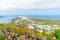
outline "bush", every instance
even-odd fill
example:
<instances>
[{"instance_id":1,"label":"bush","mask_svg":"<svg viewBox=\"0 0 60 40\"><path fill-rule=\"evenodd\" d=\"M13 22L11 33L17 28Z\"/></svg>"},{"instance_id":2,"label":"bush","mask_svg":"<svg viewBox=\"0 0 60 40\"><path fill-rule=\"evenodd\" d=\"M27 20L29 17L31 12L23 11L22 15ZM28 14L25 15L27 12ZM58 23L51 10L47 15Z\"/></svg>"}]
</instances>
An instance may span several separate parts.
<instances>
[{"instance_id":1,"label":"bush","mask_svg":"<svg viewBox=\"0 0 60 40\"><path fill-rule=\"evenodd\" d=\"M55 39L60 40L60 29L55 30L52 34L57 38Z\"/></svg>"},{"instance_id":2,"label":"bush","mask_svg":"<svg viewBox=\"0 0 60 40\"><path fill-rule=\"evenodd\" d=\"M0 34L0 40L4 40L4 38L2 34Z\"/></svg>"}]
</instances>

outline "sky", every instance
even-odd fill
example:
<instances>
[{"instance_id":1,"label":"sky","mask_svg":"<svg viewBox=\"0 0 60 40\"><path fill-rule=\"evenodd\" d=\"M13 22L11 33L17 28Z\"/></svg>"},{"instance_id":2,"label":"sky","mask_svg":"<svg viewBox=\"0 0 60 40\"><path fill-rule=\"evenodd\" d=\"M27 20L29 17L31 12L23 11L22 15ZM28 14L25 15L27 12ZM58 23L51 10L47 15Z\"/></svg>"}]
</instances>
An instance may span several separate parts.
<instances>
[{"instance_id":1,"label":"sky","mask_svg":"<svg viewBox=\"0 0 60 40\"><path fill-rule=\"evenodd\" d=\"M60 15L60 0L0 0L0 15Z\"/></svg>"}]
</instances>

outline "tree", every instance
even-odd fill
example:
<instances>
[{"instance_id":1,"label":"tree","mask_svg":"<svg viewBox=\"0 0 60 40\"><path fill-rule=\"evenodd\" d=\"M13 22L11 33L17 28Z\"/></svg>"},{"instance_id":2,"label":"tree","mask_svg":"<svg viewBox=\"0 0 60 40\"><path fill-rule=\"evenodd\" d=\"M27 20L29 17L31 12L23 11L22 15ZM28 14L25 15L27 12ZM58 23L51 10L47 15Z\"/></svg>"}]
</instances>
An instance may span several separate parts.
<instances>
[{"instance_id":1,"label":"tree","mask_svg":"<svg viewBox=\"0 0 60 40\"><path fill-rule=\"evenodd\" d=\"M0 36L0 40L4 40L4 37L1 33Z\"/></svg>"},{"instance_id":2,"label":"tree","mask_svg":"<svg viewBox=\"0 0 60 40\"><path fill-rule=\"evenodd\" d=\"M60 29L55 30L52 34L57 38L55 39L60 40Z\"/></svg>"}]
</instances>

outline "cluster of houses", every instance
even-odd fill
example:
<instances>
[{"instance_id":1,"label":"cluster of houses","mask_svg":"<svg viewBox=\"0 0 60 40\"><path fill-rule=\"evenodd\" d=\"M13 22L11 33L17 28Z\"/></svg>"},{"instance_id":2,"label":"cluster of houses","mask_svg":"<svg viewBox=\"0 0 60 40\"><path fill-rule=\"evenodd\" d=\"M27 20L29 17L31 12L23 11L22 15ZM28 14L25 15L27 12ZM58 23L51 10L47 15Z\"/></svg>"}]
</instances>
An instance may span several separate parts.
<instances>
[{"instance_id":1,"label":"cluster of houses","mask_svg":"<svg viewBox=\"0 0 60 40\"><path fill-rule=\"evenodd\" d=\"M16 18L15 18L12 20L16 25L23 24L25 21L25 20L31 23L29 24L25 24L27 28L28 27L30 29L35 29L39 32L43 32L43 29L47 31L46 33L48 34L56 29L60 28L58 26L58 25L53 24L55 25L43 25L40 23L41 24L34 23L36 22L32 20L27 17L23 17L21 16ZM22 23L22 22L23 22L23 23Z\"/></svg>"},{"instance_id":2,"label":"cluster of houses","mask_svg":"<svg viewBox=\"0 0 60 40\"><path fill-rule=\"evenodd\" d=\"M11 21L14 23L16 24L14 25L21 25L19 24L23 25L21 24L25 23L25 21L29 22L29 25L28 23L24 25L27 25L25 27L29 28L30 29L36 29L36 31L42 33L44 30L46 34L49 34L54 31L54 30L59 28L58 25L55 24L53 25L42 24L40 23L41 22L37 23L29 18L27 17L19 17L15 18ZM44 40L48 40L43 36L42 39ZM55 37L52 38L55 39ZM26 40L27 40L27 39L26 38ZM37 40L38 40L38 39L37 38Z\"/></svg>"}]
</instances>

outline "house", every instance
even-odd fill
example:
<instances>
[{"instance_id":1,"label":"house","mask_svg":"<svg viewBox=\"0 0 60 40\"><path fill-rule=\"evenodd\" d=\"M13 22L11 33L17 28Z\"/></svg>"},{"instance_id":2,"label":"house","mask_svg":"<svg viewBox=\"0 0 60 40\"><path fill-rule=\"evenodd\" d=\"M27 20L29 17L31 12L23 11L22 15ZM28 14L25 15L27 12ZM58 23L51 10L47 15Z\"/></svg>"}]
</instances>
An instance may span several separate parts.
<instances>
[{"instance_id":1,"label":"house","mask_svg":"<svg viewBox=\"0 0 60 40\"><path fill-rule=\"evenodd\" d=\"M26 26L30 29L34 29L34 26L32 25L28 25Z\"/></svg>"}]
</instances>

